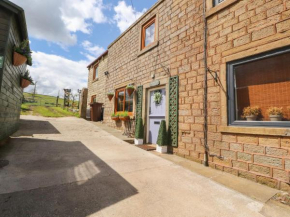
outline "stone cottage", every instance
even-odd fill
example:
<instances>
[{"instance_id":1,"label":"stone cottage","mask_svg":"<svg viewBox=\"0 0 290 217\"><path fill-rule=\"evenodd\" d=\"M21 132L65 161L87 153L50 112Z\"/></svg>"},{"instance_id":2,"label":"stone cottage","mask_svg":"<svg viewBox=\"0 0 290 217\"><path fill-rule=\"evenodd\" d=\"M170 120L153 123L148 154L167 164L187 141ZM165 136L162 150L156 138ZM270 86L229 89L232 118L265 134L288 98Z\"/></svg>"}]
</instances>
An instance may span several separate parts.
<instances>
[{"instance_id":1,"label":"stone cottage","mask_svg":"<svg viewBox=\"0 0 290 217\"><path fill-rule=\"evenodd\" d=\"M111 120L111 114L127 110L133 123L137 117L142 117L144 124L144 139L146 143L156 143L157 134L161 120L166 120L170 139L170 152L175 154L226 172L283 190L290 190L290 70L290 37L290 1L286 0L214 0L160 0L133 24L108 47L108 77L106 77L105 94L114 90L114 97L111 101L105 97L105 108L104 123L114 127L121 127L122 123ZM245 108L252 110L257 107L258 114L251 121L247 121ZM269 110L279 111L282 107L281 120L269 121L273 114ZM136 93L129 97L125 89L128 84L135 85ZM162 100L157 104L155 98L156 93L161 94Z\"/></svg>"},{"instance_id":2,"label":"stone cottage","mask_svg":"<svg viewBox=\"0 0 290 217\"><path fill-rule=\"evenodd\" d=\"M22 41L28 39L27 27L24 13L23 9L19 7L11 2L6 0L2 0L0 3L0 142L7 138L18 129L20 114L20 110L22 101L23 91L20 85L20 77L21 73L25 72L26 68L26 64L17 67L13 65L13 50L15 45L19 45Z\"/></svg>"}]
</instances>

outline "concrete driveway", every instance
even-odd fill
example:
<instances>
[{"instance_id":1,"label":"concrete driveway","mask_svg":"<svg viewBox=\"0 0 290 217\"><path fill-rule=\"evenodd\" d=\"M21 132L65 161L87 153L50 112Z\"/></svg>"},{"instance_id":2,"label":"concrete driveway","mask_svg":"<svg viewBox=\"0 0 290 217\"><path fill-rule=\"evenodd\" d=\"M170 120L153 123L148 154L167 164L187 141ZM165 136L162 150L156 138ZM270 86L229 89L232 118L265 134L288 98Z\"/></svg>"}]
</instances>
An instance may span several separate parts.
<instances>
[{"instance_id":1,"label":"concrete driveway","mask_svg":"<svg viewBox=\"0 0 290 217\"><path fill-rule=\"evenodd\" d=\"M192 217L196 216L200 217L239 216L252 217L265 216L260 213L264 204L225 187L205 177L201 176L173 163L120 140L87 121L75 118L47 118L26 116L21 119L21 129L13 135L10 144L0 148L0 159L9 160L9 165L0 169L0 216L22 217L31 216L36 217L71 216L82 217L86 216L149 217Z\"/></svg>"}]
</instances>

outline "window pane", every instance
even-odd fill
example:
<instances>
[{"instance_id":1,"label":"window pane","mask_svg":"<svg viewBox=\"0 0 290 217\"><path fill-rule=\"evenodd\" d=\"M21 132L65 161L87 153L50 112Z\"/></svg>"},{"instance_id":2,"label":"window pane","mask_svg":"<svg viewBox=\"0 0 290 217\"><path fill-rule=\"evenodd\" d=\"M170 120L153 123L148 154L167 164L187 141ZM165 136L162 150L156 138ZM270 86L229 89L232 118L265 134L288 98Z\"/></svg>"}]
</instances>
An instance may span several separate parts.
<instances>
[{"instance_id":1,"label":"window pane","mask_svg":"<svg viewBox=\"0 0 290 217\"><path fill-rule=\"evenodd\" d=\"M219 4L224 1L226 0L214 0L214 6L218 5Z\"/></svg>"},{"instance_id":2,"label":"window pane","mask_svg":"<svg viewBox=\"0 0 290 217\"><path fill-rule=\"evenodd\" d=\"M124 99L125 101L124 96L124 91L122 91L118 93L117 104L117 111L123 111Z\"/></svg>"},{"instance_id":3,"label":"window pane","mask_svg":"<svg viewBox=\"0 0 290 217\"><path fill-rule=\"evenodd\" d=\"M145 47L154 42L155 38L155 23L152 24L148 27L146 28L145 33Z\"/></svg>"},{"instance_id":4,"label":"window pane","mask_svg":"<svg viewBox=\"0 0 290 217\"><path fill-rule=\"evenodd\" d=\"M237 66L234 68L236 84L235 90L236 100L236 120L245 120L245 117L242 117L244 108L258 106L261 111L257 118L258 121L270 121L270 117L268 109L272 107L282 108L283 114L282 121L290 121L290 109L289 111L290 101L290 53L286 53L248 63Z\"/></svg>"},{"instance_id":5,"label":"window pane","mask_svg":"<svg viewBox=\"0 0 290 217\"><path fill-rule=\"evenodd\" d=\"M132 112L133 112L133 93L130 97L129 95L126 90L126 98L125 107L125 111Z\"/></svg>"},{"instance_id":6,"label":"window pane","mask_svg":"<svg viewBox=\"0 0 290 217\"><path fill-rule=\"evenodd\" d=\"M98 78L98 67L96 67L95 70L95 78Z\"/></svg>"}]
</instances>

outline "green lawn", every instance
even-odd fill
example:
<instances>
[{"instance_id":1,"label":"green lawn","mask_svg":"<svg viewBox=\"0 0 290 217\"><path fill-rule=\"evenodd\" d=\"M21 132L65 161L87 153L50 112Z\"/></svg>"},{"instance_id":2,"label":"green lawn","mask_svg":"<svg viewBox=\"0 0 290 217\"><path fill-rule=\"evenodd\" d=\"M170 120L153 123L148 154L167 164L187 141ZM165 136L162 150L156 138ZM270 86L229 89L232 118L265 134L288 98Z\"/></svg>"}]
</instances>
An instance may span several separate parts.
<instances>
[{"instance_id":1,"label":"green lawn","mask_svg":"<svg viewBox=\"0 0 290 217\"><path fill-rule=\"evenodd\" d=\"M48 96L44 95L36 94L33 102L32 94L28 93L24 93L24 97L27 101L21 105L21 115L31 115L49 117L71 117L71 116L75 117L79 117L79 114L62 108L64 100L60 98L58 101L60 107L56 107L56 100L57 98L53 96Z\"/></svg>"}]
</instances>

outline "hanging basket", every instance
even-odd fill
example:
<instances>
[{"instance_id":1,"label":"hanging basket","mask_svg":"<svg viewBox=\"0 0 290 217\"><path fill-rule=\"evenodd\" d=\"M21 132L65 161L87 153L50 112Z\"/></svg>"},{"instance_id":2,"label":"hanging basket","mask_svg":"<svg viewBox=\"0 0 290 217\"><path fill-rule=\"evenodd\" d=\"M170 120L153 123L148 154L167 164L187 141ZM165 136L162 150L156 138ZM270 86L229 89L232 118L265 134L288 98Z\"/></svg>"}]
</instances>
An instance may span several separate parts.
<instances>
[{"instance_id":1,"label":"hanging basket","mask_svg":"<svg viewBox=\"0 0 290 217\"><path fill-rule=\"evenodd\" d=\"M25 62L26 64L27 59L26 57L16 52L14 52L13 59L13 65L15 66L19 66L24 64Z\"/></svg>"},{"instance_id":2,"label":"hanging basket","mask_svg":"<svg viewBox=\"0 0 290 217\"><path fill-rule=\"evenodd\" d=\"M124 116L126 117L120 117L119 116L120 120L125 121L129 121L130 119L130 117L128 116Z\"/></svg>"},{"instance_id":3,"label":"hanging basket","mask_svg":"<svg viewBox=\"0 0 290 217\"><path fill-rule=\"evenodd\" d=\"M115 121L119 121L120 120L119 117L111 117L111 119Z\"/></svg>"},{"instance_id":4,"label":"hanging basket","mask_svg":"<svg viewBox=\"0 0 290 217\"><path fill-rule=\"evenodd\" d=\"M115 95L107 95L107 96L109 100L110 102L114 96Z\"/></svg>"},{"instance_id":5,"label":"hanging basket","mask_svg":"<svg viewBox=\"0 0 290 217\"><path fill-rule=\"evenodd\" d=\"M21 86L23 89L29 86L31 83L29 80L22 78L21 81Z\"/></svg>"},{"instance_id":6,"label":"hanging basket","mask_svg":"<svg viewBox=\"0 0 290 217\"><path fill-rule=\"evenodd\" d=\"M131 96L133 93L135 89L129 88L127 89L126 89L129 96Z\"/></svg>"}]
</instances>

